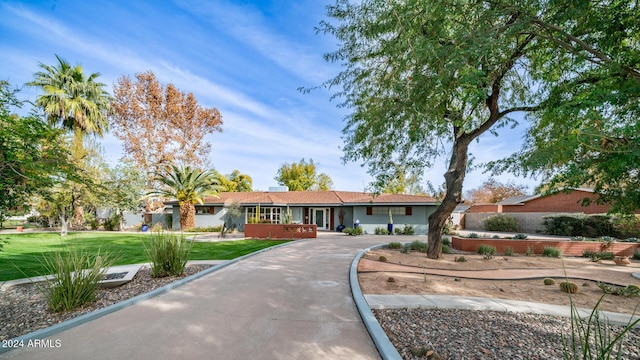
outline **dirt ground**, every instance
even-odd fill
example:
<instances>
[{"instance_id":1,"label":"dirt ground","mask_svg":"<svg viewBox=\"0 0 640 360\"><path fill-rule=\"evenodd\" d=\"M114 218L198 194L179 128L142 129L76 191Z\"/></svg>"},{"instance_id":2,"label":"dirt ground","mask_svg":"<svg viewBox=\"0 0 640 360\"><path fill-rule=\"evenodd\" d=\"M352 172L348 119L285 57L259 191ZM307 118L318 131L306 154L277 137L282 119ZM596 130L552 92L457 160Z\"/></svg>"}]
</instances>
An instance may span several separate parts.
<instances>
[{"instance_id":1,"label":"dirt ground","mask_svg":"<svg viewBox=\"0 0 640 360\"><path fill-rule=\"evenodd\" d=\"M631 276L632 272L640 272L640 264L637 260L626 266L618 266L612 261L593 262L587 258L564 257L559 259L539 256L496 256L492 259L484 259L481 255L468 253L444 254L444 258L439 260L427 259L424 253L413 252L403 255L399 250L379 249L367 253L358 266L360 286L365 294L424 294L457 295L519 300L562 305L570 305L570 298L558 288L558 283L565 280L564 276L565 272L569 280L579 285L579 293L572 295L572 300L577 307L593 308L604 293L595 280L622 285L636 284L640 286L640 280ZM599 306L601 310L633 314L640 314L640 298L606 295ZM557 282L553 285L543 285L543 277L553 277ZM455 262L461 255L465 257L466 262ZM386 262L380 261L380 256L386 256ZM487 279L496 277L504 280Z\"/></svg>"}]
</instances>

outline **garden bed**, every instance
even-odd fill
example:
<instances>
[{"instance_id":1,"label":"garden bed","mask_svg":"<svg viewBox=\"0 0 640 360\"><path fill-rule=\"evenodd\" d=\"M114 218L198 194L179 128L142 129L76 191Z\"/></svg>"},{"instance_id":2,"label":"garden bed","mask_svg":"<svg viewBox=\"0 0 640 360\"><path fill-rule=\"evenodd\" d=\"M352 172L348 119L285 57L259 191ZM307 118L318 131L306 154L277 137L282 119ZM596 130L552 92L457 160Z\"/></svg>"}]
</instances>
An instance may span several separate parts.
<instances>
[{"instance_id":1,"label":"garden bed","mask_svg":"<svg viewBox=\"0 0 640 360\"><path fill-rule=\"evenodd\" d=\"M244 234L246 238L269 239L290 239L313 238L317 238L317 225L313 224L244 224Z\"/></svg>"}]
</instances>

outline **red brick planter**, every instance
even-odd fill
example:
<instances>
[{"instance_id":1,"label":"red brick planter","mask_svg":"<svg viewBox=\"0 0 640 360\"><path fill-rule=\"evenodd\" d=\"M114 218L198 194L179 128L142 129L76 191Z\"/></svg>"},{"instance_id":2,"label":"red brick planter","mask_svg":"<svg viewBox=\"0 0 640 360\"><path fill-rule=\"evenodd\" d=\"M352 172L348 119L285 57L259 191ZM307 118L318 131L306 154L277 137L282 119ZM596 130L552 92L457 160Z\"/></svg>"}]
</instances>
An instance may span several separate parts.
<instances>
[{"instance_id":1,"label":"red brick planter","mask_svg":"<svg viewBox=\"0 0 640 360\"><path fill-rule=\"evenodd\" d=\"M244 224L244 234L246 238L269 239L289 239L312 238L317 238L317 225L313 224Z\"/></svg>"},{"instance_id":2,"label":"red brick planter","mask_svg":"<svg viewBox=\"0 0 640 360\"><path fill-rule=\"evenodd\" d=\"M538 239L534 240L526 239L493 239L463 238L452 235L452 247L458 250L470 252L476 252L481 244L495 246L498 253L503 253L506 247L510 247L517 253L523 254L527 252L527 248L532 248L535 254L541 254L545 247L555 247L561 250L564 256L581 256L586 251L600 252L601 251L613 252L617 256L632 256L635 249L640 248L640 243L623 243L619 242L613 243L606 249L601 249L602 242L594 241L577 241L546 239Z\"/></svg>"}]
</instances>

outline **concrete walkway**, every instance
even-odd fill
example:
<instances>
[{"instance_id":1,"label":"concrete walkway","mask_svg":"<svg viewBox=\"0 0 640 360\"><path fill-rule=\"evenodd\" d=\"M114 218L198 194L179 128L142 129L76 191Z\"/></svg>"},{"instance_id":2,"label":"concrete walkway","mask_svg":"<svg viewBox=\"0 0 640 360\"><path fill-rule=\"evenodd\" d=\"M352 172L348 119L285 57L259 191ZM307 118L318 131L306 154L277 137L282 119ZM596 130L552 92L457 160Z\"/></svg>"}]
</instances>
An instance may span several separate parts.
<instances>
[{"instance_id":1,"label":"concrete walkway","mask_svg":"<svg viewBox=\"0 0 640 360\"><path fill-rule=\"evenodd\" d=\"M348 270L352 260L359 250L385 241L379 237L350 237L339 234L321 234L320 238L301 241L253 256L165 293L52 336L53 348L24 347L1 354L6 359L291 359L380 359L379 355L362 321L351 296Z\"/></svg>"}]
</instances>

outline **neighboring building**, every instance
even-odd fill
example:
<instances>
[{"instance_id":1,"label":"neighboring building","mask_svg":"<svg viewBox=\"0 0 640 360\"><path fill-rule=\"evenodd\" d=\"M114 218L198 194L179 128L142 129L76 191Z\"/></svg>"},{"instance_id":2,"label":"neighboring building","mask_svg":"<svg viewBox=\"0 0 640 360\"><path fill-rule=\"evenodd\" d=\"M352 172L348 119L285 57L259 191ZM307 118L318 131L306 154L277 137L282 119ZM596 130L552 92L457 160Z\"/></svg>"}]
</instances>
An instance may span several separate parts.
<instances>
[{"instance_id":1,"label":"neighboring building","mask_svg":"<svg viewBox=\"0 0 640 360\"><path fill-rule=\"evenodd\" d=\"M280 223L288 208L291 213L292 223L307 224L316 224L318 230L334 231L341 225L352 228L357 221L366 233L373 233L376 227L387 227L391 210L394 226L402 228L406 225L413 225L415 234L427 234L428 217L436 208L439 203L431 197L416 195L394 194L381 194L376 196L370 193L337 191L287 191L281 188L270 188L269 192L227 192L219 194L219 197L207 197L203 205L196 205L195 227L208 227L222 225L226 220L241 231L250 218L254 217L259 206L260 218L262 222ZM227 206L235 201L240 206L241 216L227 220ZM179 204L175 201L166 203L173 206L173 229L179 229Z\"/></svg>"},{"instance_id":2,"label":"neighboring building","mask_svg":"<svg viewBox=\"0 0 640 360\"><path fill-rule=\"evenodd\" d=\"M497 214L504 214L516 218L520 227L520 231L532 233L542 230L542 222L544 217L561 214L601 214L609 212L610 206L596 203L597 196L592 189L585 189L581 188L568 192L562 192L546 195L532 195L512 197L495 204L472 204L465 213L463 223L465 229L474 230L484 230L483 221L488 217ZM582 205L584 198L591 199L590 204L586 206Z\"/></svg>"}]
</instances>

